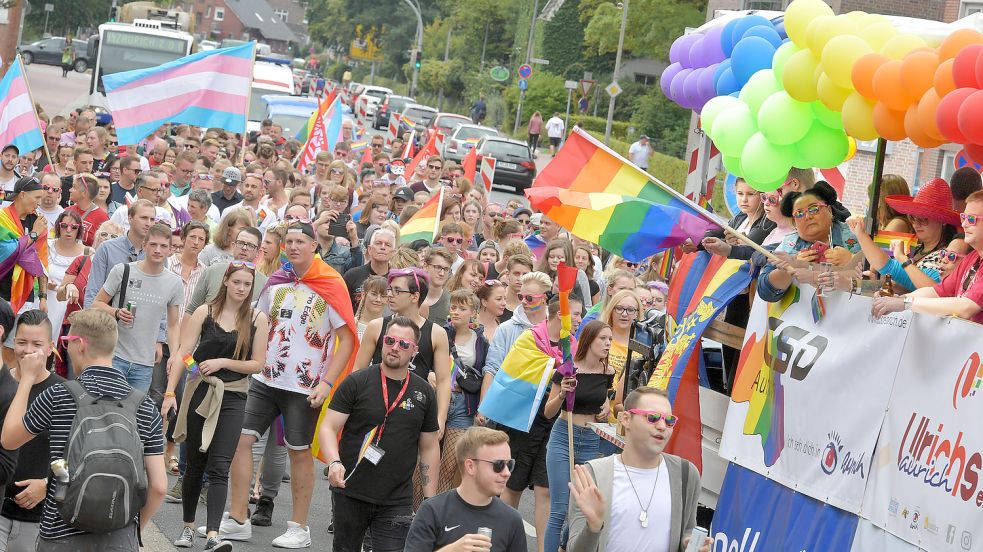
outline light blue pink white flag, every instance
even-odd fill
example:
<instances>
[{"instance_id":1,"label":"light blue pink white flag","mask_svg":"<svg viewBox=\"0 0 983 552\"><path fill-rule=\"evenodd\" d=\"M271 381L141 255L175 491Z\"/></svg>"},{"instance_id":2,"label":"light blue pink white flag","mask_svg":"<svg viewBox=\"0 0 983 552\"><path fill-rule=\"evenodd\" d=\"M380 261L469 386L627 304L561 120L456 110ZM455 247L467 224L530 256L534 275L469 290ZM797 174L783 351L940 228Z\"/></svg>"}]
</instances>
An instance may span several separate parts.
<instances>
[{"instance_id":1,"label":"light blue pink white flag","mask_svg":"<svg viewBox=\"0 0 983 552\"><path fill-rule=\"evenodd\" d=\"M196 53L155 67L117 73L103 77L108 104L112 113L119 143L133 146L166 122L180 123L210 128L222 128L231 132L244 133L249 102L255 41L239 46Z\"/></svg>"},{"instance_id":2,"label":"light blue pink white flag","mask_svg":"<svg viewBox=\"0 0 983 552\"><path fill-rule=\"evenodd\" d=\"M0 148L11 144L15 145L21 154L41 148L44 142L43 137L28 89L19 55L0 82Z\"/></svg>"}]
</instances>

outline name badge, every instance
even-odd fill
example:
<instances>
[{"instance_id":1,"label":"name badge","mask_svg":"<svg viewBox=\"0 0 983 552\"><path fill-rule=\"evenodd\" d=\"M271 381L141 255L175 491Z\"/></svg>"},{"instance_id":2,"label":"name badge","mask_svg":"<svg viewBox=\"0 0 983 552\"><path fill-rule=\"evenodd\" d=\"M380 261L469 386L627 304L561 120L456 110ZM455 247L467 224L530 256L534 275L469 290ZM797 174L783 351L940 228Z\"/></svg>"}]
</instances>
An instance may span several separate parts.
<instances>
[{"instance_id":1,"label":"name badge","mask_svg":"<svg viewBox=\"0 0 983 552\"><path fill-rule=\"evenodd\" d=\"M366 449L364 456L364 459L368 461L374 465L378 465L385 453L386 452L375 444L369 444Z\"/></svg>"}]
</instances>

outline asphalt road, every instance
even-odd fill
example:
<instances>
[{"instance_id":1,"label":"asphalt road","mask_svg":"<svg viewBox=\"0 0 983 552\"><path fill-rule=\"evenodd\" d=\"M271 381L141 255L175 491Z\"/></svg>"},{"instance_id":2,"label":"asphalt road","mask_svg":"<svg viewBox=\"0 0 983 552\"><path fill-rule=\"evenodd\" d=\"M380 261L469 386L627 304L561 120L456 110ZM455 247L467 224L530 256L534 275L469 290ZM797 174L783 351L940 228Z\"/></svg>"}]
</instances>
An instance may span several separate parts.
<instances>
[{"instance_id":1,"label":"asphalt road","mask_svg":"<svg viewBox=\"0 0 983 552\"><path fill-rule=\"evenodd\" d=\"M86 104L91 77L91 71L85 73L69 72L67 78L62 78L62 71L60 67L48 65L40 65L35 63L25 67L27 78L34 100L41 105L44 110L49 116L59 115L66 115L68 111Z\"/></svg>"}]
</instances>

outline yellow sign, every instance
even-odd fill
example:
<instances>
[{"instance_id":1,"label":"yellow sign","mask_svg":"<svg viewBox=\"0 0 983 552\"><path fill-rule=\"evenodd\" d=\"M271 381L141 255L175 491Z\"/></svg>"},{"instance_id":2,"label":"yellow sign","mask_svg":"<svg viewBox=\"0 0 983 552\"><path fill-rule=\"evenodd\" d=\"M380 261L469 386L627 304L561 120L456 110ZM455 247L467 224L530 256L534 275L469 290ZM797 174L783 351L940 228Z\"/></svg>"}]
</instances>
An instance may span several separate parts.
<instances>
[{"instance_id":1,"label":"yellow sign","mask_svg":"<svg viewBox=\"0 0 983 552\"><path fill-rule=\"evenodd\" d=\"M380 30L375 27L364 29L362 25L356 25L355 30L355 37L352 41L349 53L351 58L364 61L383 61L384 57L382 52L376 40L377 35L382 34L384 28Z\"/></svg>"}]
</instances>

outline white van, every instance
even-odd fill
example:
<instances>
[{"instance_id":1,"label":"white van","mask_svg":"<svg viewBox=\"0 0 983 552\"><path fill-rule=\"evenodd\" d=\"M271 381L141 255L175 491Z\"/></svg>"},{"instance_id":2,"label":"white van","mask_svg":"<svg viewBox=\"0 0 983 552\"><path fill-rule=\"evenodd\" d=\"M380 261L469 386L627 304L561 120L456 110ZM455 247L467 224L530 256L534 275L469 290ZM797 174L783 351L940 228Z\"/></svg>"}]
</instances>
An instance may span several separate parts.
<instances>
[{"instance_id":1,"label":"white van","mask_svg":"<svg viewBox=\"0 0 983 552\"><path fill-rule=\"evenodd\" d=\"M250 94L249 109L247 120L247 132L259 131L262 120L267 116L267 103L262 99L264 95L274 94L285 95L296 95L293 75L290 60L283 60L275 58L257 58L253 70L253 80Z\"/></svg>"}]
</instances>

